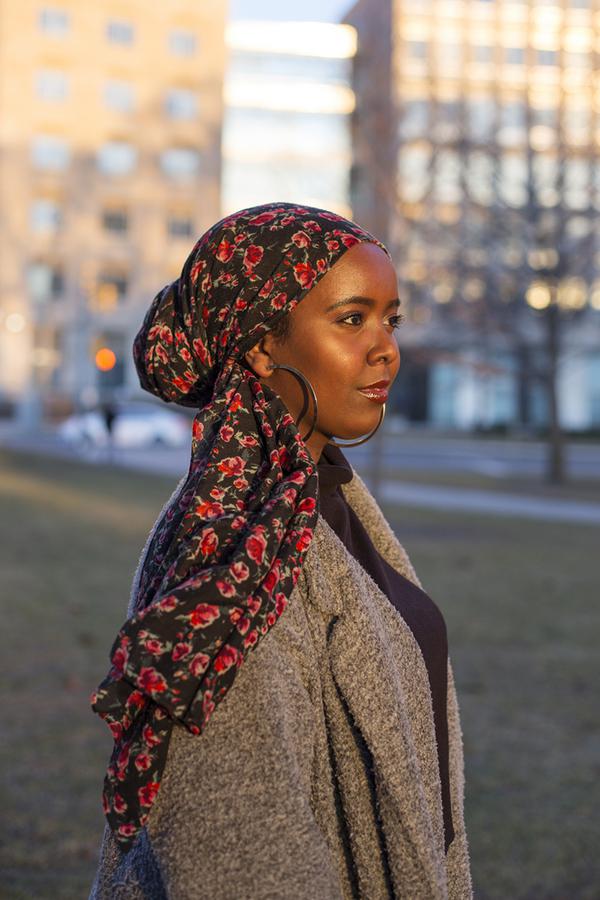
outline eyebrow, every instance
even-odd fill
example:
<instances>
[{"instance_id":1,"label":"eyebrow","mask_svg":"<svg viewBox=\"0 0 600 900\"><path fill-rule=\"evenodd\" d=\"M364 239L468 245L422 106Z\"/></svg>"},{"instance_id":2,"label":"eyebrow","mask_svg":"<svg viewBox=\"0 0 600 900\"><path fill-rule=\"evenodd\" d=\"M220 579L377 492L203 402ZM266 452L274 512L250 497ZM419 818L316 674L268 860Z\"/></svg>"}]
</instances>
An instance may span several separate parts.
<instances>
[{"instance_id":1,"label":"eyebrow","mask_svg":"<svg viewBox=\"0 0 600 900\"><path fill-rule=\"evenodd\" d=\"M325 312L328 312L345 305L353 303L359 304L371 308L376 305L376 301L372 298L360 295L355 295L350 297L340 300L326 308ZM396 306L400 306L401 302L399 298L395 298L387 304L386 309Z\"/></svg>"}]
</instances>

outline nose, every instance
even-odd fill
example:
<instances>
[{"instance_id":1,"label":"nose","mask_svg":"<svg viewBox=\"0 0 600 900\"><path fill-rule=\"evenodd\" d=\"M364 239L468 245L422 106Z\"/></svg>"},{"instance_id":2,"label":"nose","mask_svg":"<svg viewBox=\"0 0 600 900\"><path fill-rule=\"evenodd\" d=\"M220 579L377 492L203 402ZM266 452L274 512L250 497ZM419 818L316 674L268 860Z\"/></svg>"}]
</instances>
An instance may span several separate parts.
<instances>
[{"instance_id":1,"label":"nose","mask_svg":"<svg viewBox=\"0 0 600 900\"><path fill-rule=\"evenodd\" d=\"M378 337L369 351L368 360L371 364L383 361L388 365L393 365L399 362L400 354L395 335L383 330Z\"/></svg>"}]
</instances>

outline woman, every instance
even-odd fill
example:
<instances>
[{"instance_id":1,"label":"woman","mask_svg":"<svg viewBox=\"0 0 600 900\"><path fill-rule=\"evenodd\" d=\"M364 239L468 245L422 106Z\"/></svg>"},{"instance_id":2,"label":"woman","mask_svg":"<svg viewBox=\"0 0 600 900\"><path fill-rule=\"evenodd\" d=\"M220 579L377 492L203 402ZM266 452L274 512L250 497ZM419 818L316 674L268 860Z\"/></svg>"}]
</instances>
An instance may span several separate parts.
<instances>
[{"instance_id":1,"label":"woman","mask_svg":"<svg viewBox=\"0 0 600 900\"><path fill-rule=\"evenodd\" d=\"M156 295L133 346L141 386L167 401L195 407L189 470L162 511L147 542L132 587L128 616L111 649L111 670L92 698L93 709L106 720L116 740L102 794L107 821L92 898L250 898L412 898L463 898L472 896L463 812L463 764L460 726L443 618L424 590L377 504L336 445L334 435L360 444L377 430L385 414L385 392L369 386L393 382L400 364L393 328L399 324L396 275L384 245L355 224L324 210L279 203L244 210L219 221L195 245L177 281Z\"/></svg>"}]
</instances>

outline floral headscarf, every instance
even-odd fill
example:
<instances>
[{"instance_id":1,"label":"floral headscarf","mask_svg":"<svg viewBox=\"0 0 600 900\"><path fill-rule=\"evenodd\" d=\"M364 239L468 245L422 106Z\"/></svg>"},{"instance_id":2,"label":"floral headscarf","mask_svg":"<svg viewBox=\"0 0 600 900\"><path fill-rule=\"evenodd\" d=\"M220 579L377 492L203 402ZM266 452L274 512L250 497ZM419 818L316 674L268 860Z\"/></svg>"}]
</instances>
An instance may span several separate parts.
<instances>
[{"instance_id":1,"label":"floral headscarf","mask_svg":"<svg viewBox=\"0 0 600 900\"><path fill-rule=\"evenodd\" d=\"M111 669L91 698L92 709L109 724L115 743L104 782L103 805L106 817L121 847L128 851L147 819L160 785L172 729L176 722L199 736L231 686L244 659L282 614L299 574L318 516L318 478L315 464L284 402L244 364L243 357L283 314L290 312L348 248L361 241L380 243L359 226L331 212L279 202L244 210L222 219L199 239L184 265L180 277L157 294L134 341L133 354L142 387L166 401L199 408L192 425L191 458L186 480L154 526L135 591L133 613L118 632L110 653Z\"/></svg>"}]
</instances>

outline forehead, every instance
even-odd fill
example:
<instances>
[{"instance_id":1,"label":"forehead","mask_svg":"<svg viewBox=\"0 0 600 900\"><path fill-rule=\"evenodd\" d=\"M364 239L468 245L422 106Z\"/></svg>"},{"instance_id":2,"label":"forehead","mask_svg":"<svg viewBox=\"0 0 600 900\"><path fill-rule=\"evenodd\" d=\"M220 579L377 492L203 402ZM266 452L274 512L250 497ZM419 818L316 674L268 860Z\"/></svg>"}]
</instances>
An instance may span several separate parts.
<instances>
[{"instance_id":1,"label":"forehead","mask_svg":"<svg viewBox=\"0 0 600 900\"><path fill-rule=\"evenodd\" d=\"M364 242L354 246L344 254L303 299L295 311L299 313L304 306L304 313L317 309L321 310L334 301L355 295L371 297L376 301L386 303L397 297L398 291L397 275L389 256L374 243Z\"/></svg>"}]
</instances>

